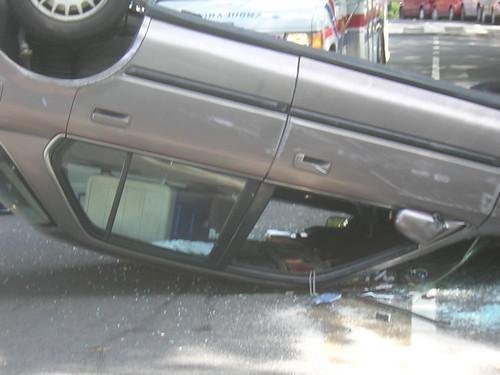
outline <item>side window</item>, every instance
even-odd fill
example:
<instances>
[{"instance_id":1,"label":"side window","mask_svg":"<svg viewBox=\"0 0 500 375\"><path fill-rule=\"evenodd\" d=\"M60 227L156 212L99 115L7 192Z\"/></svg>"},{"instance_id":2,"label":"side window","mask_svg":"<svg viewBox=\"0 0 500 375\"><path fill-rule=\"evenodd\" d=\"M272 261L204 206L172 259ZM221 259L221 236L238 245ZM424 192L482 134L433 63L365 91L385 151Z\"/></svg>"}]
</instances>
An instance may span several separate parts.
<instances>
[{"instance_id":1,"label":"side window","mask_svg":"<svg viewBox=\"0 0 500 375\"><path fill-rule=\"evenodd\" d=\"M122 246L138 249L142 246L206 257L212 251L227 220L245 185L245 180L170 160L112 149L83 142L70 141L57 150L53 163L62 176L61 181L78 211L91 226L93 231L99 236L112 242L119 241Z\"/></svg>"},{"instance_id":2,"label":"side window","mask_svg":"<svg viewBox=\"0 0 500 375\"><path fill-rule=\"evenodd\" d=\"M129 170L113 227L112 233L121 236L153 245L159 247L196 255L207 256L211 251L224 225L244 186L244 180L231 177L172 161L134 154Z\"/></svg>"},{"instance_id":3,"label":"side window","mask_svg":"<svg viewBox=\"0 0 500 375\"><path fill-rule=\"evenodd\" d=\"M62 168L63 173L70 186L72 194L91 223L100 230L105 230L116 192L119 180L126 156L126 152L82 142L71 142L63 147L59 162Z\"/></svg>"},{"instance_id":4,"label":"side window","mask_svg":"<svg viewBox=\"0 0 500 375\"><path fill-rule=\"evenodd\" d=\"M274 194L235 259L234 264L254 267L277 272L296 274L304 274L314 270L319 273L333 269L382 252L415 245L398 233L393 224L393 215L392 210L284 188L277 188Z\"/></svg>"}]
</instances>

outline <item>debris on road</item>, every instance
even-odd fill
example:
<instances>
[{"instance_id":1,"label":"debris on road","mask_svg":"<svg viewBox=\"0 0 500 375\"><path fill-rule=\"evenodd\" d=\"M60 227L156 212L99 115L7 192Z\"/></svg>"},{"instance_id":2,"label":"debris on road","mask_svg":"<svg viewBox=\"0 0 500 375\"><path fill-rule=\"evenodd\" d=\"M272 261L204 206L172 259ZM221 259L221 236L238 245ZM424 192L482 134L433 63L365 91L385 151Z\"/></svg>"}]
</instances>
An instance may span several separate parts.
<instances>
[{"instance_id":1,"label":"debris on road","mask_svg":"<svg viewBox=\"0 0 500 375\"><path fill-rule=\"evenodd\" d=\"M368 291L363 293L359 296L366 298L370 298L384 300L393 300L395 296L394 294L381 293L377 293L370 291Z\"/></svg>"},{"instance_id":2,"label":"debris on road","mask_svg":"<svg viewBox=\"0 0 500 375\"><path fill-rule=\"evenodd\" d=\"M422 296L423 299L434 299L436 297L437 293L437 289L436 288L432 288L434 289L431 289L424 294Z\"/></svg>"},{"instance_id":3,"label":"debris on road","mask_svg":"<svg viewBox=\"0 0 500 375\"><path fill-rule=\"evenodd\" d=\"M321 293L323 294L318 295L313 298L312 303L314 305L331 304L336 301L340 300L342 298L342 294L340 293Z\"/></svg>"}]
</instances>

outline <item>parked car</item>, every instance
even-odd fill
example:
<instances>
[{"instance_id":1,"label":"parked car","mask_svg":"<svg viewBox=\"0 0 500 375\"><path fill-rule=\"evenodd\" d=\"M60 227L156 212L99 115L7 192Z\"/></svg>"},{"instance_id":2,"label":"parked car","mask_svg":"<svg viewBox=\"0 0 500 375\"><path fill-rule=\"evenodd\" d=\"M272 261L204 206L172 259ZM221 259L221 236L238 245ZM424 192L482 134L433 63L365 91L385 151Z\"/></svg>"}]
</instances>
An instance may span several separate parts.
<instances>
[{"instance_id":1,"label":"parked car","mask_svg":"<svg viewBox=\"0 0 500 375\"><path fill-rule=\"evenodd\" d=\"M400 18L416 18L421 19L430 18L433 8L433 0L404 0L400 2L399 14Z\"/></svg>"},{"instance_id":2,"label":"parked car","mask_svg":"<svg viewBox=\"0 0 500 375\"><path fill-rule=\"evenodd\" d=\"M12 213L9 208L5 207L1 202L0 205L0 215L10 214Z\"/></svg>"},{"instance_id":3,"label":"parked car","mask_svg":"<svg viewBox=\"0 0 500 375\"><path fill-rule=\"evenodd\" d=\"M492 24L496 24L500 18L500 1L498 0L485 0L481 11L481 21L484 23L489 22Z\"/></svg>"},{"instance_id":4,"label":"parked car","mask_svg":"<svg viewBox=\"0 0 500 375\"><path fill-rule=\"evenodd\" d=\"M149 5L142 24L128 51L107 70L81 78L59 79L30 71L0 51L0 201L27 217L38 229L99 251L153 263L247 281L285 286L327 285L414 259L456 244L472 249L483 239L498 237L500 222L499 190L500 182L500 108L497 98L349 57L278 40L272 36L204 19L196 14L174 11L160 1Z\"/></svg>"},{"instance_id":5,"label":"parked car","mask_svg":"<svg viewBox=\"0 0 500 375\"><path fill-rule=\"evenodd\" d=\"M309 1L291 0L286 2L274 1L254 1L238 0L229 2L222 0L205 1L175 0L162 3L170 9L193 13L211 21L233 24L235 26L270 34L275 37L299 44L334 52L338 46L339 36L336 26L334 12L331 2L326 0L313 0Z\"/></svg>"},{"instance_id":6,"label":"parked car","mask_svg":"<svg viewBox=\"0 0 500 375\"><path fill-rule=\"evenodd\" d=\"M434 21L440 18L446 18L449 20L459 19L463 18L462 13L463 6L462 4L462 0L433 0L431 13L431 17Z\"/></svg>"},{"instance_id":7,"label":"parked car","mask_svg":"<svg viewBox=\"0 0 500 375\"><path fill-rule=\"evenodd\" d=\"M471 0L462 0L462 6L461 19L473 19L478 22L480 22L482 18L482 11L483 1Z\"/></svg>"}]
</instances>

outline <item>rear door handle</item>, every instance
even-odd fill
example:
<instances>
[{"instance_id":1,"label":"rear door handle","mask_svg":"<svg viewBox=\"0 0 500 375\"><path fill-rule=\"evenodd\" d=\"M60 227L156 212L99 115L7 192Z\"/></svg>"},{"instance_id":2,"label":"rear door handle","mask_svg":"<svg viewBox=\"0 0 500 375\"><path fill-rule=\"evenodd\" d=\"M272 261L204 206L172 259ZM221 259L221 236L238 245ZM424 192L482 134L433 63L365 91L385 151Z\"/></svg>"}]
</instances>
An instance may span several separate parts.
<instances>
[{"instance_id":1,"label":"rear door handle","mask_svg":"<svg viewBox=\"0 0 500 375\"><path fill-rule=\"evenodd\" d=\"M130 116L126 114L111 111L98 108L95 108L91 116L92 121L103 125L107 125L111 126L124 128L130 126Z\"/></svg>"},{"instance_id":2,"label":"rear door handle","mask_svg":"<svg viewBox=\"0 0 500 375\"><path fill-rule=\"evenodd\" d=\"M323 160L308 156L303 153L296 153L294 160L294 167L298 169L304 170L315 173L323 175L327 175L329 173L331 166L331 162Z\"/></svg>"}]
</instances>

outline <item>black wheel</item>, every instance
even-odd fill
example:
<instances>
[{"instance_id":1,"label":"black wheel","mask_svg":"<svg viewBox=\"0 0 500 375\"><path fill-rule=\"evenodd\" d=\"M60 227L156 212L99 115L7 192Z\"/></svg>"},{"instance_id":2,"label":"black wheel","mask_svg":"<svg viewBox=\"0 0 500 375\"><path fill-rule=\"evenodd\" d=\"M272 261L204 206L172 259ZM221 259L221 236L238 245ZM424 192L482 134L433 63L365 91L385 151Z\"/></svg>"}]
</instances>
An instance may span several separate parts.
<instances>
[{"instance_id":1,"label":"black wheel","mask_svg":"<svg viewBox=\"0 0 500 375\"><path fill-rule=\"evenodd\" d=\"M385 64L386 62L385 52L384 39L383 29L380 29L377 36L376 55L376 62L380 64Z\"/></svg>"},{"instance_id":2,"label":"black wheel","mask_svg":"<svg viewBox=\"0 0 500 375\"><path fill-rule=\"evenodd\" d=\"M95 0L91 1L85 0L8 0L10 11L30 36L37 40L54 44L72 44L91 40L112 30L128 11L128 0Z\"/></svg>"}]
</instances>

